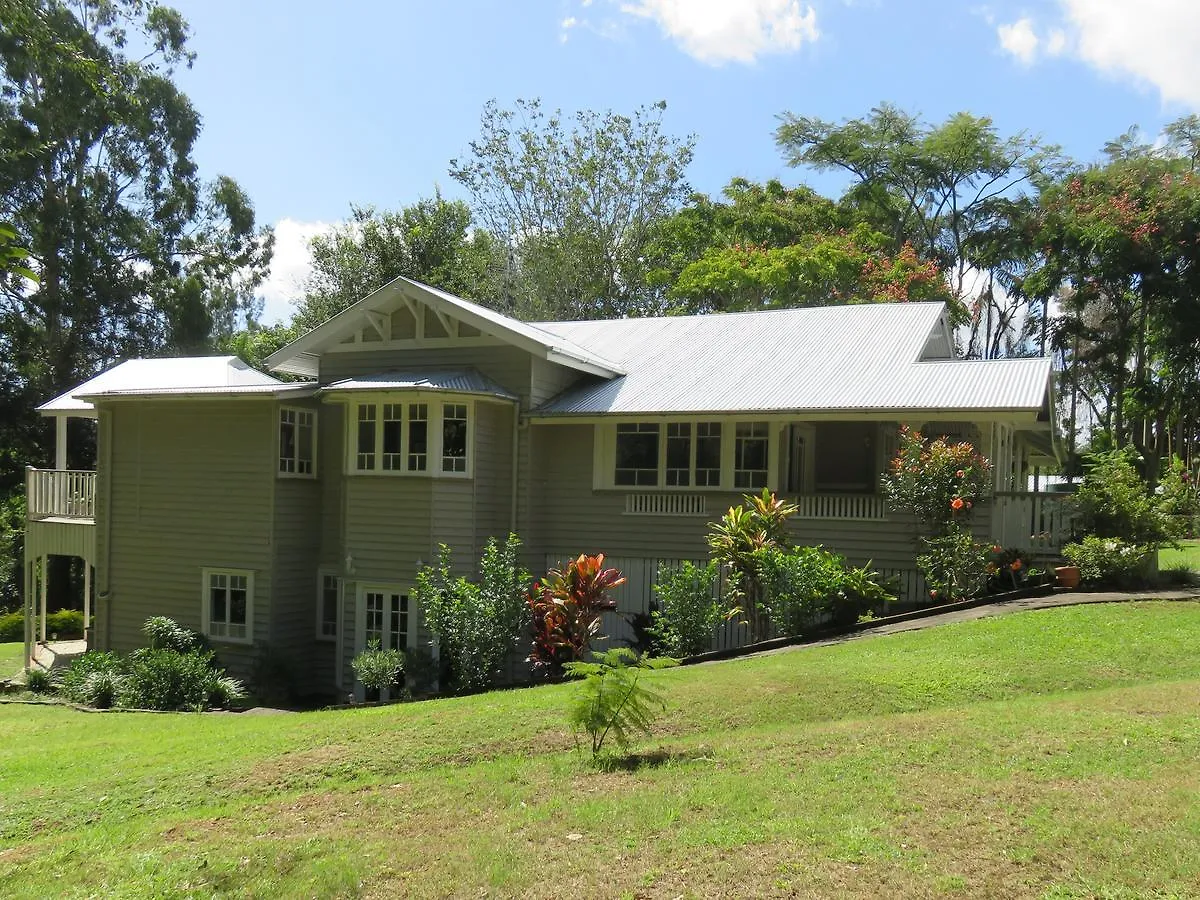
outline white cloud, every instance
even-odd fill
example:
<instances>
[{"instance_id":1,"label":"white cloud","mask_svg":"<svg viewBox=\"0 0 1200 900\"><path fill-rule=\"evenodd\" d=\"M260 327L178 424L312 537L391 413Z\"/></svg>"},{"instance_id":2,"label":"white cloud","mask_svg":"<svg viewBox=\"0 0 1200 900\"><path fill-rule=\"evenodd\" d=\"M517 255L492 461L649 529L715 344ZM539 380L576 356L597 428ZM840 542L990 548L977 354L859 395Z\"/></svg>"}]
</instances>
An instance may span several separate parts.
<instances>
[{"instance_id":1,"label":"white cloud","mask_svg":"<svg viewBox=\"0 0 1200 900\"><path fill-rule=\"evenodd\" d=\"M1014 56L1025 65L1031 65L1035 60L1040 41L1034 30L1032 21L1028 17L1024 17L1011 24L1002 24L997 27L997 34L1003 49Z\"/></svg>"},{"instance_id":2,"label":"white cloud","mask_svg":"<svg viewBox=\"0 0 1200 900\"><path fill-rule=\"evenodd\" d=\"M322 222L305 222L284 218L275 223L275 245L269 277L257 288L257 295L264 299L263 324L269 324L290 319L294 311L294 302L301 296L303 283L311 268L311 255L308 243L314 236L332 231L334 224Z\"/></svg>"},{"instance_id":3,"label":"white cloud","mask_svg":"<svg viewBox=\"0 0 1200 900\"><path fill-rule=\"evenodd\" d=\"M656 22L662 31L688 54L702 62L717 66L731 61L749 64L766 54L794 52L806 43L815 42L820 36L815 9L796 0L640 0L636 3L621 3L622 13Z\"/></svg>"},{"instance_id":4,"label":"white cloud","mask_svg":"<svg viewBox=\"0 0 1200 900\"><path fill-rule=\"evenodd\" d=\"M1028 17L996 29L1002 49L1029 65L1039 56L1070 56L1113 78L1131 78L1157 90L1163 101L1200 110L1200 55L1194 51L1200 31L1200 3L1192 0L1057 0L1062 20L1049 29L1038 29Z\"/></svg>"}]
</instances>

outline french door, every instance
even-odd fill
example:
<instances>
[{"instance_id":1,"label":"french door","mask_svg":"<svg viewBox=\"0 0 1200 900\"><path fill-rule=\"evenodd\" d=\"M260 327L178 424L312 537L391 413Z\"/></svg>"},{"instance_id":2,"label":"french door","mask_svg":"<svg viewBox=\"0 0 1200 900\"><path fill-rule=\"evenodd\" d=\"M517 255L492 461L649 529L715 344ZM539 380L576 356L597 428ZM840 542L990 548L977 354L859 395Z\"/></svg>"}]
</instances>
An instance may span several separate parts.
<instances>
[{"instance_id":1,"label":"french door","mask_svg":"<svg viewBox=\"0 0 1200 900\"><path fill-rule=\"evenodd\" d=\"M377 643L380 649L395 649L405 652L416 647L415 620L408 591L395 586L371 584L360 584L358 590L358 622L356 652L360 652ZM361 692L361 686L355 685L356 694ZM380 699L389 699L386 690Z\"/></svg>"}]
</instances>

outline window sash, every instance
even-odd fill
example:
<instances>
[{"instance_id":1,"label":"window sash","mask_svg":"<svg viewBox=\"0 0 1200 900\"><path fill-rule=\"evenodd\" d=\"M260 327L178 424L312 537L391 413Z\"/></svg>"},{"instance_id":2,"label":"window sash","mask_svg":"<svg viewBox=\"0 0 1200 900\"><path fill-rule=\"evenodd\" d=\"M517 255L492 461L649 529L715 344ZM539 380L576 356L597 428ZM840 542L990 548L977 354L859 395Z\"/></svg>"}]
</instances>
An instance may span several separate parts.
<instances>
[{"instance_id":1,"label":"window sash","mask_svg":"<svg viewBox=\"0 0 1200 900\"><path fill-rule=\"evenodd\" d=\"M465 473L468 448L468 417L466 404L442 403L442 471L449 473Z\"/></svg>"},{"instance_id":2,"label":"window sash","mask_svg":"<svg viewBox=\"0 0 1200 900\"><path fill-rule=\"evenodd\" d=\"M735 429L734 472L734 487L755 489L767 486L769 471L769 425L765 422L738 422Z\"/></svg>"},{"instance_id":3,"label":"window sash","mask_svg":"<svg viewBox=\"0 0 1200 900\"><path fill-rule=\"evenodd\" d=\"M362 473L469 475L472 406L464 402L432 404L428 401L393 400L355 401L352 405L357 430L350 431L353 450L349 461L350 471ZM442 459L439 466L431 466L430 459Z\"/></svg>"},{"instance_id":4,"label":"window sash","mask_svg":"<svg viewBox=\"0 0 1200 900\"><path fill-rule=\"evenodd\" d=\"M722 488L725 457L722 423L718 421L676 421L672 422L632 422L616 423L610 447L612 454L611 463L612 485L616 487ZM653 458L653 469L649 464Z\"/></svg>"},{"instance_id":5,"label":"window sash","mask_svg":"<svg viewBox=\"0 0 1200 900\"><path fill-rule=\"evenodd\" d=\"M319 587L317 637L326 639L338 637L339 615L342 587L341 579L337 575L321 574Z\"/></svg>"},{"instance_id":6,"label":"window sash","mask_svg":"<svg viewBox=\"0 0 1200 900\"><path fill-rule=\"evenodd\" d=\"M315 472L315 411L289 407L281 407L279 419L279 461L278 470L280 474L313 476Z\"/></svg>"},{"instance_id":7,"label":"window sash","mask_svg":"<svg viewBox=\"0 0 1200 900\"><path fill-rule=\"evenodd\" d=\"M249 572L233 570L207 570L203 573L205 604L203 617L206 635L212 638L239 641L248 641L251 635L252 621L252 577Z\"/></svg>"},{"instance_id":8,"label":"window sash","mask_svg":"<svg viewBox=\"0 0 1200 900\"><path fill-rule=\"evenodd\" d=\"M645 486L656 487L659 483L661 436L659 423L620 423L616 426L614 480L618 486Z\"/></svg>"}]
</instances>

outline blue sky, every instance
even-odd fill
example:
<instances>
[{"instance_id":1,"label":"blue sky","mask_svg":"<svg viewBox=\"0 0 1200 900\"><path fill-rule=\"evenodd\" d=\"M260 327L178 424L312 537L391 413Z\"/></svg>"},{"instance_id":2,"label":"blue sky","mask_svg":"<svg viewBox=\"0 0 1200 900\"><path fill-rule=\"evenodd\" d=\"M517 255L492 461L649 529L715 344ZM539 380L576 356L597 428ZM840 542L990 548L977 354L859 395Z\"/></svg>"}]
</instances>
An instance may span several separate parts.
<instances>
[{"instance_id":1,"label":"blue sky","mask_svg":"<svg viewBox=\"0 0 1200 900\"><path fill-rule=\"evenodd\" d=\"M631 110L639 104L666 100L665 130L698 137L690 178L694 189L716 193L732 176L805 181L836 194L838 181L785 167L772 134L781 111L837 120L862 114L887 100L936 122L959 109L992 117L1004 135L1027 129L1082 159L1095 158L1104 142L1136 123L1153 136L1165 122L1200 108L1200 3L1192 0L1042 0L983 4L938 0L467 0L317 3L306 0L174 0L192 26L196 65L177 77L205 120L196 156L205 175L230 174L250 193L261 221L277 224L277 262L265 289L268 321L286 314L306 269L305 239L346 216L352 203L394 208L441 189L447 196L462 196L446 168L476 134L483 103L537 97L550 107Z\"/></svg>"}]
</instances>

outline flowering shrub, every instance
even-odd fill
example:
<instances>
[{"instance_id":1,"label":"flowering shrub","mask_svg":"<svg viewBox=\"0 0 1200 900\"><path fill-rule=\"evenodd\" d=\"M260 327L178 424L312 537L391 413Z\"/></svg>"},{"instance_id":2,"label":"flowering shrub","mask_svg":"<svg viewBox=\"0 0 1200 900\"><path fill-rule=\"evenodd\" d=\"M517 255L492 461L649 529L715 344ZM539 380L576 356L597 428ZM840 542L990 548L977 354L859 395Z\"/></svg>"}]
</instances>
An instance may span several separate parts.
<instances>
[{"instance_id":1,"label":"flowering shrub","mask_svg":"<svg viewBox=\"0 0 1200 900\"><path fill-rule=\"evenodd\" d=\"M916 515L926 530L934 534L946 534L956 522L969 517L975 505L989 496L991 487L991 464L967 442L951 443L942 437L926 441L920 432L902 426L899 434L900 446L883 479L883 491L889 502L896 508L909 510Z\"/></svg>"},{"instance_id":2,"label":"flowering shrub","mask_svg":"<svg viewBox=\"0 0 1200 900\"><path fill-rule=\"evenodd\" d=\"M924 576L933 602L946 603L968 599L982 593L987 584L990 548L976 541L969 529L955 525L946 533L923 538L924 552L917 556L917 566Z\"/></svg>"},{"instance_id":3,"label":"flowering shrub","mask_svg":"<svg viewBox=\"0 0 1200 900\"><path fill-rule=\"evenodd\" d=\"M1147 579L1154 548L1124 541L1118 538L1089 535L1080 542L1066 546L1063 550L1063 555L1070 563L1079 567L1081 581L1089 584L1113 586L1125 586L1143 583Z\"/></svg>"}]
</instances>

